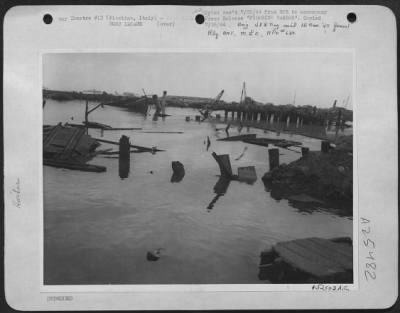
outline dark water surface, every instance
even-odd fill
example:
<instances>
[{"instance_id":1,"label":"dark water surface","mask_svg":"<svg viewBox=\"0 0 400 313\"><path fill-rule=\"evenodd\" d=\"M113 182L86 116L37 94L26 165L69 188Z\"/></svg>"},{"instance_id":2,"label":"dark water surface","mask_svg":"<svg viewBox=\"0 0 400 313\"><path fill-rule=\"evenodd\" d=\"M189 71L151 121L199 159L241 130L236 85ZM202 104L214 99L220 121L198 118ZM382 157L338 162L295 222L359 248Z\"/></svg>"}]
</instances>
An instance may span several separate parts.
<instances>
[{"instance_id":1,"label":"dark water surface","mask_svg":"<svg viewBox=\"0 0 400 313\"><path fill-rule=\"evenodd\" d=\"M260 250L279 241L314 236L328 238L339 236L352 236L352 219L338 216L324 209L308 214L290 206L287 200L276 201L266 192L261 178L269 169L267 148L238 142L216 142L217 138L225 137L225 131L216 131L216 128L225 128L224 124L185 122L185 115L195 116L198 112L191 109L167 108L167 113L173 115L157 121L119 108L105 107L90 114L89 120L104 123L116 127L142 127L142 131L103 131L103 138L116 141L124 134L129 137L132 144L159 148L167 150L153 155L149 153L131 154L131 160L129 177L121 180L118 173L118 159L96 157L89 163L107 166L106 173L91 173L44 167L44 284L154 284L177 283L260 283L257 277ZM253 185L232 181L224 194L210 207L210 202L215 198L214 187L218 180L219 167L211 155L212 150L219 154L230 154L233 171L242 166L255 166L258 178ZM44 124L55 124L59 122L81 123L84 115L84 101L59 102L48 100L44 112ZM249 133L257 133L259 137L284 138L301 142L312 150L320 150L320 140L282 133L278 136L273 132L250 128ZM180 161L185 167L185 175L181 182L171 183L171 161ZM280 148L281 162L288 163L299 158L300 154ZM154 262L146 261L146 252L163 247L160 260ZM150 134L143 131L183 131L183 134ZM89 130L92 136L98 138L102 135L100 130ZM101 149L112 148L117 151L117 146L102 144ZM229 135L238 135L237 127L232 127ZM207 135L211 141L210 149L206 152ZM234 161L243 151L246 146L246 151L240 160ZM244 127L242 134L248 133Z\"/></svg>"}]
</instances>

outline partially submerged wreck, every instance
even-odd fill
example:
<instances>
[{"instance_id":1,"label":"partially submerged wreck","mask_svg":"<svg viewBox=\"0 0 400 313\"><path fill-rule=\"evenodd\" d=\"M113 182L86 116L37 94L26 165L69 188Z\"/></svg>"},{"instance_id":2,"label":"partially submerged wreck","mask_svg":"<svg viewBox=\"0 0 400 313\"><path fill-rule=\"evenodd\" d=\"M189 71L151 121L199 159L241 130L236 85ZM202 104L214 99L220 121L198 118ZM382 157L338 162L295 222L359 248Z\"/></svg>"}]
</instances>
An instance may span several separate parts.
<instances>
[{"instance_id":1,"label":"partially submerged wreck","mask_svg":"<svg viewBox=\"0 0 400 313\"><path fill-rule=\"evenodd\" d=\"M136 112L138 113L147 114L149 106L151 103L149 98L145 96L139 98L135 97L123 97L112 101L104 102L103 104L105 105L119 107L124 108L130 111Z\"/></svg>"},{"instance_id":2,"label":"partially submerged wreck","mask_svg":"<svg viewBox=\"0 0 400 313\"><path fill-rule=\"evenodd\" d=\"M100 143L86 134L86 130L84 128L63 126L59 124L55 126L51 126L47 125L43 126L43 164L47 166L93 172L102 172L106 171L106 167L86 163L90 161L95 154L96 147L100 146Z\"/></svg>"}]
</instances>

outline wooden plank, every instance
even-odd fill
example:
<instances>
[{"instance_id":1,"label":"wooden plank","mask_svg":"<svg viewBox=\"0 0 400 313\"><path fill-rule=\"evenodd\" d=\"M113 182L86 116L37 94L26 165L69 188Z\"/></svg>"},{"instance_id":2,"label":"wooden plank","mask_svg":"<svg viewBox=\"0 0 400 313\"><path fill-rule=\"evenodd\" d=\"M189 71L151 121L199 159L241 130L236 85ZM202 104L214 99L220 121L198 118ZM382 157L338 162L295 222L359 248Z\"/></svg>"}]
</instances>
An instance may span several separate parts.
<instances>
[{"instance_id":1,"label":"wooden plank","mask_svg":"<svg viewBox=\"0 0 400 313\"><path fill-rule=\"evenodd\" d=\"M83 134L84 134L85 130L81 128L72 128L71 135L66 145L65 146L63 153L67 154L69 156L76 145L80 139Z\"/></svg>"},{"instance_id":2,"label":"wooden plank","mask_svg":"<svg viewBox=\"0 0 400 313\"><path fill-rule=\"evenodd\" d=\"M317 277L321 277L343 272L347 269L349 269L347 265L345 266L334 259L331 259L321 254L316 245L311 246L312 241L303 239L287 242L283 242L276 244L273 248L280 256L284 261L292 266ZM330 242L334 245L336 243Z\"/></svg>"},{"instance_id":3,"label":"wooden plank","mask_svg":"<svg viewBox=\"0 0 400 313\"><path fill-rule=\"evenodd\" d=\"M332 241L319 238L309 238L307 243L311 246L315 246L314 247L330 257L334 257L349 260L347 261L352 261L352 247L347 244L334 243Z\"/></svg>"},{"instance_id":4,"label":"wooden plank","mask_svg":"<svg viewBox=\"0 0 400 313\"><path fill-rule=\"evenodd\" d=\"M64 168L73 170L77 170L89 172L104 172L106 171L106 167L97 165L89 164L77 163L60 160L46 159L44 159L43 162L44 165L59 168Z\"/></svg>"},{"instance_id":5,"label":"wooden plank","mask_svg":"<svg viewBox=\"0 0 400 313\"><path fill-rule=\"evenodd\" d=\"M238 167L238 180L250 183L254 183L257 179L256 171L254 166L249 166L245 167Z\"/></svg>"},{"instance_id":6,"label":"wooden plank","mask_svg":"<svg viewBox=\"0 0 400 313\"><path fill-rule=\"evenodd\" d=\"M150 152L162 152L166 150L163 150L155 148L154 149L152 148L135 145L130 144L132 145L130 145L131 148L135 148L143 151ZM99 142L109 143L110 144L119 145L119 143L117 142L112 141L103 139L96 138L92 138L95 140Z\"/></svg>"},{"instance_id":7,"label":"wooden plank","mask_svg":"<svg viewBox=\"0 0 400 313\"><path fill-rule=\"evenodd\" d=\"M324 240L323 244L318 244L311 238L303 240L298 240L298 245L302 246L316 254L321 255L321 258L325 258L330 261L335 262L339 266L343 268L343 271L354 268L353 267L352 252L352 248L345 244L340 248L346 249L347 252L349 250L351 255L347 254L338 253L336 245L342 245L340 244L334 243L328 240ZM347 249L346 248L351 248Z\"/></svg>"},{"instance_id":8,"label":"wooden plank","mask_svg":"<svg viewBox=\"0 0 400 313\"><path fill-rule=\"evenodd\" d=\"M353 269L353 251L352 246L344 243L335 243L328 240L324 240L320 238L312 238L308 240L317 246L315 247L322 252L328 257L335 259L336 262L340 264L346 269Z\"/></svg>"},{"instance_id":9,"label":"wooden plank","mask_svg":"<svg viewBox=\"0 0 400 313\"><path fill-rule=\"evenodd\" d=\"M304 242L303 240L295 240L297 241L290 242L287 244L287 248L291 249L302 255L303 257L311 262L316 263L311 266L318 266L322 267L324 266L336 268L338 267L337 263L309 249L309 247L300 245L299 243Z\"/></svg>"},{"instance_id":10,"label":"wooden plank","mask_svg":"<svg viewBox=\"0 0 400 313\"><path fill-rule=\"evenodd\" d=\"M241 141L247 139L255 139L257 135L255 134L244 134L246 135L241 135L233 136L217 139L217 141Z\"/></svg>"},{"instance_id":11,"label":"wooden plank","mask_svg":"<svg viewBox=\"0 0 400 313\"><path fill-rule=\"evenodd\" d=\"M56 125L49 134L48 134L43 143L43 150L47 150L45 149L49 146L53 139L57 134L60 129L61 126L60 125Z\"/></svg>"},{"instance_id":12,"label":"wooden plank","mask_svg":"<svg viewBox=\"0 0 400 313\"><path fill-rule=\"evenodd\" d=\"M352 252L350 246L350 254L343 254L337 252L336 246L341 244L336 244L327 240L322 245L317 243L311 239L306 239L298 243L301 245L306 245L307 248L322 256L339 264L345 269L352 268ZM347 244L340 248L346 249Z\"/></svg>"},{"instance_id":13,"label":"wooden plank","mask_svg":"<svg viewBox=\"0 0 400 313\"><path fill-rule=\"evenodd\" d=\"M289 248L287 244L278 244L273 248L279 255L283 261L294 267L314 276L319 277L327 276L339 271L341 270L330 264L325 264L324 262L320 262L309 255L303 254L300 250L295 251Z\"/></svg>"},{"instance_id":14,"label":"wooden plank","mask_svg":"<svg viewBox=\"0 0 400 313\"><path fill-rule=\"evenodd\" d=\"M221 176L227 177L228 178L232 178L232 170L229 156L228 154L222 155L218 155L214 152L213 151L212 155L217 162L218 166L219 165Z\"/></svg>"}]
</instances>

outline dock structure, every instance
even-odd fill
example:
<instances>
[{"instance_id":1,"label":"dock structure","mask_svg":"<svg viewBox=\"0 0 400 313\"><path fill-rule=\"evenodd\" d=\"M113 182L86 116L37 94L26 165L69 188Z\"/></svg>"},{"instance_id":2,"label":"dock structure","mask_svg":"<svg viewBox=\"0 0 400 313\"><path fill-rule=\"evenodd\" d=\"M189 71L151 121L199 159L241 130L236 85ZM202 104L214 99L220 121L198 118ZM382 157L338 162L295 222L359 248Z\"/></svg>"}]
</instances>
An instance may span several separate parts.
<instances>
[{"instance_id":1,"label":"dock structure","mask_svg":"<svg viewBox=\"0 0 400 313\"><path fill-rule=\"evenodd\" d=\"M262 252L259 276L260 280L269 280L275 283L286 283L284 282L296 283L296 278L303 282L314 283L352 283L353 279L353 249L350 238L324 239L322 238L312 237L310 238L298 239L290 241L279 242L272 247Z\"/></svg>"},{"instance_id":2,"label":"dock structure","mask_svg":"<svg viewBox=\"0 0 400 313\"><path fill-rule=\"evenodd\" d=\"M236 121L240 121L250 123L263 123L274 124L282 122L286 128L295 129L303 126L328 126L335 125L341 127L343 127L347 121L352 121L352 111L342 108L330 108L318 109L314 106L296 107L293 105L281 105L277 106L270 104L263 105L243 102L244 103L219 103L214 106L212 110L219 110L224 111L224 116L225 120Z\"/></svg>"}]
</instances>

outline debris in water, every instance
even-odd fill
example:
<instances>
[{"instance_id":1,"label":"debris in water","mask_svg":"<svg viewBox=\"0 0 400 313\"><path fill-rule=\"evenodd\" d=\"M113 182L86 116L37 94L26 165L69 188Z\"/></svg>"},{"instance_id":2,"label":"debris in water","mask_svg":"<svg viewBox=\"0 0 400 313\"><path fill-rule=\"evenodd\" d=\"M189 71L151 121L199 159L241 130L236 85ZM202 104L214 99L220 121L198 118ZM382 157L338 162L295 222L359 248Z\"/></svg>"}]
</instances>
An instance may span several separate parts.
<instances>
[{"instance_id":1,"label":"debris in water","mask_svg":"<svg viewBox=\"0 0 400 313\"><path fill-rule=\"evenodd\" d=\"M158 249L152 251L148 251L147 253L147 257L146 257L148 261L155 261L159 260L159 259L161 256L161 250L163 250L162 248L158 248Z\"/></svg>"},{"instance_id":2,"label":"debris in water","mask_svg":"<svg viewBox=\"0 0 400 313\"><path fill-rule=\"evenodd\" d=\"M139 151L146 152L150 152L152 153L157 152L161 152L166 150L161 150L156 148L158 147L152 147L152 148L135 145L132 145L131 143L130 147L133 148L138 149ZM95 139L97 141L106 143L110 144L119 145L119 142L115 142L110 140L101 139L97 138L92 138Z\"/></svg>"},{"instance_id":3,"label":"debris in water","mask_svg":"<svg viewBox=\"0 0 400 313\"><path fill-rule=\"evenodd\" d=\"M279 242L272 247L269 247L260 254L261 259L258 276L260 280L268 280L273 283L296 283L306 281L310 283L317 283L322 281L328 283L353 283L353 251L351 238L338 238L326 239L315 237L311 238L298 239L290 241Z\"/></svg>"},{"instance_id":4,"label":"debris in water","mask_svg":"<svg viewBox=\"0 0 400 313\"><path fill-rule=\"evenodd\" d=\"M212 154L212 155L217 162L219 166L220 170L221 176L231 179L233 178L232 170L229 155L227 154L221 155L217 155L214 151Z\"/></svg>"},{"instance_id":5,"label":"debris in water","mask_svg":"<svg viewBox=\"0 0 400 313\"><path fill-rule=\"evenodd\" d=\"M244 155L248 148L246 147L248 146L244 147L243 151L236 159L235 157L235 161L237 161L241 159Z\"/></svg>"},{"instance_id":6,"label":"debris in water","mask_svg":"<svg viewBox=\"0 0 400 313\"><path fill-rule=\"evenodd\" d=\"M226 128L225 127L225 131L227 135L228 137L229 135L229 129L231 125L229 122Z\"/></svg>"},{"instance_id":7,"label":"debris in water","mask_svg":"<svg viewBox=\"0 0 400 313\"><path fill-rule=\"evenodd\" d=\"M243 124L241 120L238 128L238 131L240 134L243 128Z\"/></svg>"},{"instance_id":8,"label":"debris in water","mask_svg":"<svg viewBox=\"0 0 400 313\"><path fill-rule=\"evenodd\" d=\"M218 141L240 141L252 139L255 139L257 135L255 134L247 134L243 135L240 135L223 138L218 139Z\"/></svg>"},{"instance_id":9,"label":"debris in water","mask_svg":"<svg viewBox=\"0 0 400 313\"><path fill-rule=\"evenodd\" d=\"M206 150L208 151L211 144L211 142L209 136L207 136L207 149Z\"/></svg>"},{"instance_id":10,"label":"debris in water","mask_svg":"<svg viewBox=\"0 0 400 313\"><path fill-rule=\"evenodd\" d=\"M164 134L182 134L185 132L179 131L143 131L140 133L149 133Z\"/></svg>"},{"instance_id":11,"label":"debris in water","mask_svg":"<svg viewBox=\"0 0 400 313\"><path fill-rule=\"evenodd\" d=\"M253 184L257 179L256 171L254 166L248 166L246 167L239 167L238 170L238 181L243 182L245 182L249 184Z\"/></svg>"},{"instance_id":12,"label":"debris in water","mask_svg":"<svg viewBox=\"0 0 400 313\"><path fill-rule=\"evenodd\" d=\"M172 161L172 164L173 174L171 178L171 182L173 183L175 182L179 182L183 179L185 175L185 171L184 167L182 163L178 161Z\"/></svg>"},{"instance_id":13,"label":"debris in water","mask_svg":"<svg viewBox=\"0 0 400 313\"><path fill-rule=\"evenodd\" d=\"M353 159L348 154L346 150L336 149L328 153L324 153L317 151L311 151L301 158L285 166L282 165L263 175L263 182L273 198L278 194L278 197L288 199L292 196L292 200L300 200L293 197L303 194L324 202L331 208L337 209L342 214L346 216L352 214L353 202ZM338 169L341 166L346 169L342 172Z\"/></svg>"},{"instance_id":14,"label":"debris in water","mask_svg":"<svg viewBox=\"0 0 400 313\"><path fill-rule=\"evenodd\" d=\"M301 202L310 203L318 203L322 204L323 202L317 199L306 194L302 193L303 194L293 195L288 196L288 200L291 201Z\"/></svg>"},{"instance_id":15,"label":"debris in water","mask_svg":"<svg viewBox=\"0 0 400 313\"><path fill-rule=\"evenodd\" d=\"M130 142L128 137L124 135L122 135L119 142L119 175L121 179L125 179L129 176L130 166Z\"/></svg>"},{"instance_id":16,"label":"debris in water","mask_svg":"<svg viewBox=\"0 0 400 313\"><path fill-rule=\"evenodd\" d=\"M92 159L92 157L96 155L96 149L100 145L98 141L85 133L85 129L81 128L70 127L62 126L61 123L55 126L47 125L43 126L43 164L47 166L92 172L105 172L107 167L87 164L88 161Z\"/></svg>"}]
</instances>

